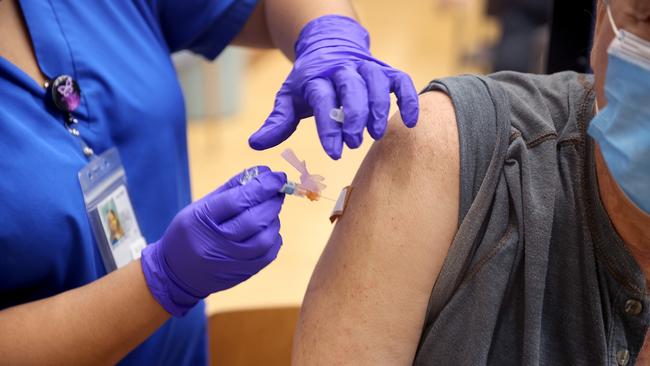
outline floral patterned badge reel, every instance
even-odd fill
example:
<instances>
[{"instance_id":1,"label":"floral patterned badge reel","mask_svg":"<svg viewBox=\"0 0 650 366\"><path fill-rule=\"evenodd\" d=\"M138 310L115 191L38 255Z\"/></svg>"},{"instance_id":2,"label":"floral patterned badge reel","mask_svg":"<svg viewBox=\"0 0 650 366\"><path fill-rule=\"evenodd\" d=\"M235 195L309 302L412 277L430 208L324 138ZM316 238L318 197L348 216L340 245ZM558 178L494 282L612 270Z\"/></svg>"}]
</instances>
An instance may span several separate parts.
<instances>
[{"instance_id":1,"label":"floral patterned badge reel","mask_svg":"<svg viewBox=\"0 0 650 366\"><path fill-rule=\"evenodd\" d=\"M80 89L78 83L71 77L67 75L60 75L51 82L50 91L53 102L58 109L64 112L71 112L77 109L80 103Z\"/></svg>"}]
</instances>

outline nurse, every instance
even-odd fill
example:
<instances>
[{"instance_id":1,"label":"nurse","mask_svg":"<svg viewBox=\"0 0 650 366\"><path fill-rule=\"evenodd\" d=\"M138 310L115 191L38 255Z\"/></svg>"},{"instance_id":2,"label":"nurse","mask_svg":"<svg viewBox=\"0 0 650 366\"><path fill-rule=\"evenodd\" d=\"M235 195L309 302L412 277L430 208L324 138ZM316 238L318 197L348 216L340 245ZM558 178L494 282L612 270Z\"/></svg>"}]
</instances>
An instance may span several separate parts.
<instances>
[{"instance_id":1,"label":"nurse","mask_svg":"<svg viewBox=\"0 0 650 366\"><path fill-rule=\"evenodd\" d=\"M278 144L290 136L301 119L315 115L322 148L334 159L340 159L344 145L354 149L361 144L364 128L376 139L384 135L391 91L396 94L405 125L414 126L418 115L417 95L409 77L371 56L368 33L355 20L349 1L265 0L154 0L78 1L0 0L0 310L0 355L6 364L149 364L198 365L207 363L206 331L203 298L246 280L274 260L281 245L279 214L284 197L278 191L286 181L285 175L260 166L254 176L242 173L192 205L190 201L184 102L170 58L172 51L189 50L213 60L228 44L278 47L296 64L278 93L273 113L249 141L253 149L264 149ZM328 117L330 109L343 106L346 120L341 125Z\"/></svg>"}]
</instances>

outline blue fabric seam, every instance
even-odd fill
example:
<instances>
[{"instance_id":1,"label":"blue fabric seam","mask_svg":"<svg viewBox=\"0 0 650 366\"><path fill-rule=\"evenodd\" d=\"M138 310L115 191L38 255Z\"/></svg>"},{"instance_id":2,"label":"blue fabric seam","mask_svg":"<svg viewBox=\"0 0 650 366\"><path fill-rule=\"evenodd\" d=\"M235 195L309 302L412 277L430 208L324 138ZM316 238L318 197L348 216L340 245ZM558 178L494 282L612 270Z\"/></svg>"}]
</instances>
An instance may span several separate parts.
<instances>
[{"instance_id":1,"label":"blue fabric seam","mask_svg":"<svg viewBox=\"0 0 650 366\"><path fill-rule=\"evenodd\" d=\"M74 78L78 81L79 77L77 67L72 48L65 32L63 28L61 23L60 18L53 4L52 5L52 0L48 0L56 21L57 25L66 44L67 48L70 58L72 66ZM83 100L86 107L87 115L87 119L86 124L89 124L91 117L90 104L86 96L82 90L81 97ZM51 77L56 77L55 75Z\"/></svg>"}]
</instances>

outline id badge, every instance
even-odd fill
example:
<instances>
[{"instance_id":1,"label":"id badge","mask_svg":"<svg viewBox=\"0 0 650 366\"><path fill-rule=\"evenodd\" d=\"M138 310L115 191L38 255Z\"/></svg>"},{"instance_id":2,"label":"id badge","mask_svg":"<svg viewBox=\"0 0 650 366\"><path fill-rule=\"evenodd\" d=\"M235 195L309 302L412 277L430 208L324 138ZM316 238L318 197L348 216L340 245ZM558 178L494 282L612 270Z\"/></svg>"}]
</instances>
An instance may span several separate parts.
<instances>
[{"instance_id":1,"label":"id badge","mask_svg":"<svg viewBox=\"0 0 650 366\"><path fill-rule=\"evenodd\" d=\"M84 168L79 171L78 175L84 198L87 214L107 273L122 267L134 260L139 258L146 245L146 241L142 235L128 194L125 171L121 163L117 149L111 148L88 163Z\"/></svg>"}]
</instances>

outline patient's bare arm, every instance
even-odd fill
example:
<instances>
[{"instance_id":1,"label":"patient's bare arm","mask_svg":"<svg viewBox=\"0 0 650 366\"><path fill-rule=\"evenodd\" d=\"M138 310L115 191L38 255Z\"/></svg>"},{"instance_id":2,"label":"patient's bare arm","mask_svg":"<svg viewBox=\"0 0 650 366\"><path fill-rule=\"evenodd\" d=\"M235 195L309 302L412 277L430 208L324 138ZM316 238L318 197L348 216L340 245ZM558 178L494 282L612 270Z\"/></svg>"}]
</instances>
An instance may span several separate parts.
<instances>
[{"instance_id":1,"label":"patient's bare arm","mask_svg":"<svg viewBox=\"0 0 650 366\"><path fill-rule=\"evenodd\" d=\"M353 189L346 212L337 224L311 279L305 298L294 343L293 363L297 365L407 365L412 363L421 332L430 293L457 229L459 193L459 154L458 135L453 107L447 95L431 91L420 96L421 113L418 125L413 129L404 128L398 116L393 117L387 135L372 147L353 182Z\"/></svg>"}]
</instances>

